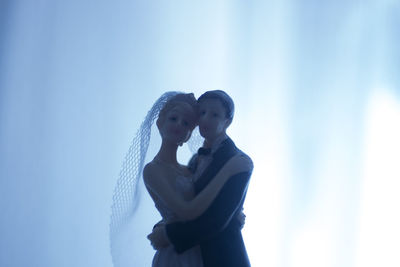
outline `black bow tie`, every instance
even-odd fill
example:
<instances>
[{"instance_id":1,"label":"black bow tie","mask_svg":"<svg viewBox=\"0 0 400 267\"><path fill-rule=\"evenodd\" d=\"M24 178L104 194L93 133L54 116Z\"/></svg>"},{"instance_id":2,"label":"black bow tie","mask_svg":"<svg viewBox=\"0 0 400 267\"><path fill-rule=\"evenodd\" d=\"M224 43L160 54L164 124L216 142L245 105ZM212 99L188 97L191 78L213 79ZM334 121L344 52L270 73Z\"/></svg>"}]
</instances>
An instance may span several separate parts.
<instances>
[{"instance_id":1,"label":"black bow tie","mask_svg":"<svg viewBox=\"0 0 400 267\"><path fill-rule=\"evenodd\" d=\"M211 152L211 148L199 148L198 151L198 155L203 155L205 156L210 154Z\"/></svg>"}]
</instances>

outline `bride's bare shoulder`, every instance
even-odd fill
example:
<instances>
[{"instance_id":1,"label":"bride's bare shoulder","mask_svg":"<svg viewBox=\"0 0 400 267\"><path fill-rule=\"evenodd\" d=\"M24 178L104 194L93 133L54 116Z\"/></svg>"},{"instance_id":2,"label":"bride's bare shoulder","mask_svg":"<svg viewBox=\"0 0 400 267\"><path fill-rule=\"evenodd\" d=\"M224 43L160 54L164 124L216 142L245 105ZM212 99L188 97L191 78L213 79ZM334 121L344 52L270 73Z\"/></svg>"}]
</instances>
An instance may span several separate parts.
<instances>
[{"instance_id":1,"label":"bride's bare shoulder","mask_svg":"<svg viewBox=\"0 0 400 267\"><path fill-rule=\"evenodd\" d=\"M161 171L159 165L155 164L152 160L151 162L147 163L144 168L143 171L143 177L145 181L148 181L152 179L152 178L157 176Z\"/></svg>"}]
</instances>

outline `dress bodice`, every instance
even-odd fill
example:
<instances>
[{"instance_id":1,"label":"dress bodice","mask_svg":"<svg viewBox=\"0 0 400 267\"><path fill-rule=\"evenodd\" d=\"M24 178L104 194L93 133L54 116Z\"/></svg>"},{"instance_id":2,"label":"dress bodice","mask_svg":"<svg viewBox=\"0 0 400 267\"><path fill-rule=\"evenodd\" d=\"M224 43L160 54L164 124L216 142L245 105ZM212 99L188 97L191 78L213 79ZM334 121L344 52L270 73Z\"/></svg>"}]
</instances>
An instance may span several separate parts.
<instances>
[{"instance_id":1,"label":"dress bodice","mask_svg":"<svg viewBox=\"0 0 400 267\"><path fill-rule=\"evenodd\" d=\"M152 264L153 267L168 267L172 266L181 267L203 267L203 264L201 256L200 247L198 246L193 247L180 254L176 253L175 249L171 244L169 246L159 249L154 256ZM184 176L182 171L168 166L168 168L176 175L169 176L168 182L170 182L175 194L176 194L185 200L190 200L194 198L193 178ZM178 217L166 203L157 193L153 191L152 195L155 206L161 215L165 223L171 223L169 222L179 221Z\"/></svg>"}]
</instances>

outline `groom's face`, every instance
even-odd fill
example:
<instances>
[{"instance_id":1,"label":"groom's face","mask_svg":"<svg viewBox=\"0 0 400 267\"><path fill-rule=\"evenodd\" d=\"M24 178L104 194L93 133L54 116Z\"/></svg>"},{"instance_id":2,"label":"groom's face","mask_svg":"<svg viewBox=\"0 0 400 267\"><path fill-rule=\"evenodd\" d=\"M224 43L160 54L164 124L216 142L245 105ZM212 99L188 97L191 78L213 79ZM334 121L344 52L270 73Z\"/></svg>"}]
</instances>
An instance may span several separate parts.
<instances>
[{"instance_id":1,"label":"groom's face","mask_svg":"<svg viewBox=\"0 0 400 267\"><path fill-rule=\"evenodd\" d=\"M216 138L225 132L231 121L226 117L226 111L224 107L221 102L217 99L203 99L199 104L199 129L200 133L205 139L212 140Z\"/></svg>"}]
</instances>

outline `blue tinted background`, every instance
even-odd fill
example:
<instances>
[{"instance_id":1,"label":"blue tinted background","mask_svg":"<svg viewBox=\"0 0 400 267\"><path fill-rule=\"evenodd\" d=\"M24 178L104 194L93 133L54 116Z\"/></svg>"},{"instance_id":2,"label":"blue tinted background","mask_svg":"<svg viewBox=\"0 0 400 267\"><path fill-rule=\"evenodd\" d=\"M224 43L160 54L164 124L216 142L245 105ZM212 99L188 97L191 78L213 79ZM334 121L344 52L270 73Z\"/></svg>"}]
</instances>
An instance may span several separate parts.
<instances>
[{"instance_id":1,"label":"blue tinted background","mask_svg":"<svg viewBox=\"0 0 400 267\"><path fill-rule=\"evenodd\" d=\"M243 232L252 266L338 266L399 266L400 216L398 206L400 143L400 6L397 0L363 1L200 1L116 1L2 0L0 6L0 266L111 266L108 235L109 216L113 190L123 158L133 136L150 106L165 90L193 91L197 97L206 90L223 89L235 99L236 116L228 132L239 147L252 156L255 166L245 206L247 221ZM148 248L139 256L148 263L154 253ZM190 155L184 148L179 159L185 163ZM158 145L156 140L149 152L149 157L155 154ZM151 228L152 222L142 221Z\"/></svg>"}]
</instances>

